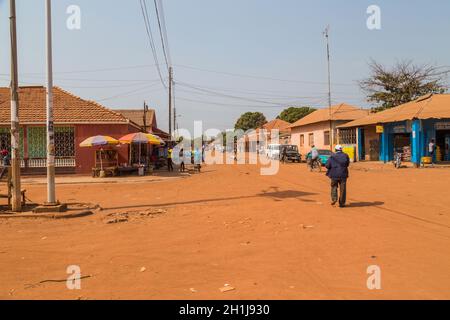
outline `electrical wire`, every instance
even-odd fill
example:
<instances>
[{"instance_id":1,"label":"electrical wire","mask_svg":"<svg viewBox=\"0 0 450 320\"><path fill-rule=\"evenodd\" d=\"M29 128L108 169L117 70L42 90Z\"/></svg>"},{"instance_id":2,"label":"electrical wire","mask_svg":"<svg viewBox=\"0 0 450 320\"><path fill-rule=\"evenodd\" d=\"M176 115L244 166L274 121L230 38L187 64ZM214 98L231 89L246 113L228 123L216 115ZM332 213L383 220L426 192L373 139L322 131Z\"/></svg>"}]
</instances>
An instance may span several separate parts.
<instances>
[{"instance_id":1,"label":"electrical wire","mask_svg":"<svg viewBox=\"0 0 450 320\"><path fill-rule=\"evenodd\" d=\"M180 65L178 64L174 66L176 66L182 68L194 70L204 72L211 73L220 74L237 77L246 78L275 81L291 83L297 83L317 85L326 85L329 83L323 82L304 81L296 80L289 80L269 77L249 75L233 73L220 71L211 70L194 67L185 65ZM356 86L356 84L344 83L333 83L333 86Z\"/></svg>"},{"instance_id":2,"label":"electrical wire","mask_svg":"<svg viewBox=\"0 0 450 320\"><path fill-rule=\"evenodd\" d=\"M163 78L158 58L154 41L153 34L151 28L150 20L147 8L146 0L140 0L140 4L143 17L146 31L149 42L152 52L155 63L156 68L161 82L164 88L167 90L167 86L164 81Z\"/></svg>"},{"instance_id":3,"label":"electrical wire","mask_svg":"<svg viewBox=\"0 0 450 320\"><path fill-rule=\"evenodd\" d=\"M172 64L171 63L170 52L169 50L167 32L165 25L165 20L163 12L163 6L161 1L154 0L154 4L157 18L160 36L163 52L168 72ZM158 3L159 3L161 11L161 15L158 7Z\"/></svg>"}]
</instances>

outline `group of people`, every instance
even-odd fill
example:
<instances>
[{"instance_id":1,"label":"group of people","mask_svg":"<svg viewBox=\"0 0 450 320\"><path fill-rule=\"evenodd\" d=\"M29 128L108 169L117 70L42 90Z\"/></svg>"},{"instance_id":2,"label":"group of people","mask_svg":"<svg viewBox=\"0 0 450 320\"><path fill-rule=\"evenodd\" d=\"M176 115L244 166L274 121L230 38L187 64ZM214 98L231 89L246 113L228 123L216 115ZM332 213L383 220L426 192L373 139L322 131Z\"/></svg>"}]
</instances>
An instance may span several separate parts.
<instances>
[{"instance_id":1,"label":"group of people","mask_svg":"<svg viewBox=\"0 0 450 320\"><path fill-rule=\"evenodd\" d=\"M186 171L186 167L185 162L186 157L191 159L191 164L201 164L203 161L203 151L201 151L196 148L191 150L187 152L186 153L183 147L179 151L178 158L180 161L180 172L184 172ZM168 148L167 159L167 163L169 173L174 171L174 161L173 163L174 155L174 149L172 146Z\"/></svg>"}]
</instances>

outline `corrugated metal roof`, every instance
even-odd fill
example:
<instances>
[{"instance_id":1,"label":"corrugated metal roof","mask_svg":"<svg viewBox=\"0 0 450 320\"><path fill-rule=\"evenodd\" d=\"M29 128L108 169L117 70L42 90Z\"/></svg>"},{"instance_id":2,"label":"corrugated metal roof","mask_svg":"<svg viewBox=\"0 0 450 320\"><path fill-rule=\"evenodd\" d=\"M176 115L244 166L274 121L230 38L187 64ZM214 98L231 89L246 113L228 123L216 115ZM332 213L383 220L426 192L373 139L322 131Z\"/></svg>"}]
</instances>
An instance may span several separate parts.
<instances>
[{"instance_id":1,"label":"corrugated metal roof","mask_svg":"<svg viewBox=\"0 0 450 320\"><path fill-rule=\"evenodd\" d=\"M119 113L121 114L126 118L130 120L141 127L144 127L144 110L142 109L114 109L114 111ZM155 115L156 114L155 110L151 109L149 109L146 115L146 126L149 128L153 126L154 125Z\"/></svg>"},{"instance_id":2,"label":"corrugated metal roof","mask_svg":"<svg viewBox=\"0 0 450 320\"><path fill-rule=\"evenodd\" d=\"M331 108L331 115L329 108L323 109L318 110L303 118L298 121L290 126L293 128L307 125L322 122L333 120L334 121L349 121L362 118L368 115L369 111L353 106L344 103L339 105L333 106Z\"/></svg>"},{"instance_id":3,"label":"corrugated metal roof","mask_svg":"<svg viewBox=\"0 0 450 320\"><path fill-rule=\"evenodd\" d=\"M418 119L426 120L427 119L439 119L450 118L450 94L435 94L433 95L426 95L414 101L378 113L370 114L369 116L347 123L339 127L341 128L354 127L395 122Z\"/></svg>"}]
</instances>

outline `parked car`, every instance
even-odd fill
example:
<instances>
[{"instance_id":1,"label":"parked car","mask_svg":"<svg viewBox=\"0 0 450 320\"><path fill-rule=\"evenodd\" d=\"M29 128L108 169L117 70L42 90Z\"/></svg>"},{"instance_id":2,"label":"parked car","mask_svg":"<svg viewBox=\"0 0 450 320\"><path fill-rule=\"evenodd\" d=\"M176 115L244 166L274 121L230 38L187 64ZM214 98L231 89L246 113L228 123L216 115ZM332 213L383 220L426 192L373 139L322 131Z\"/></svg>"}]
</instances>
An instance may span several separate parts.
<instances>
[{"instance_id":1,"label":"parked car","mask_svg":"<svg viewBox=\"0 0 450 320\"><path fill-rule=\"evenodd\" d=\"M279 144L269 144L266 150L266 156L270 159L274 159L272 160L278 159L278 160L280 159L281 149L282 146Z\"/></svg>"},{"instance_id":2,"label":"parked car","mask_svg":"<svg viewBox=\"0 0 450 320\"><path fill-rule=\"evenodd\" d=\"M319 158L322 165L326 165L326 164L333 153L329 150L324 149L320 149L318 150L319 154ZM311 152L307 154L306 159L307 161L311 160Z\"/></svg>"},{"instance_id":3,"label":"parked car","mask_svg":"<svg viewBox=\"0 0 450 320\"><path fill-rule=\"evenodd\" d=\"M289 161L301 163L301 156L299 152L298 147L295 145L283 145L281 148L281 153L280 157L282 157L282 156L286 150L286 157L285 161Z\"/></svg>"}]
</instances>

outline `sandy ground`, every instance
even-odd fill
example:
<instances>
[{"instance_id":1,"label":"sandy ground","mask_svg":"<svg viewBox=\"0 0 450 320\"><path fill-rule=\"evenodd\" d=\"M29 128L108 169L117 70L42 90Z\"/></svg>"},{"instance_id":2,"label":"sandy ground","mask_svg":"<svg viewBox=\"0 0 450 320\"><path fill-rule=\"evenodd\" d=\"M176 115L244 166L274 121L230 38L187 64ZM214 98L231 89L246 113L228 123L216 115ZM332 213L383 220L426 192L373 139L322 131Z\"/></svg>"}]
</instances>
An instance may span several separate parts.
<instances>
[{"instance_id":1,"label":"sandy ground","mask_svg":"<svg viewBox=\"0 0 450 320\"><path fill-rule=\"evenodd\" d=\"M156 182L97 184L62 184L57 188L60 201L71 202L79 201L99 204L105 209L93 216L72 220L0 220L0 299L407 299L450 299L450 202L449 195L450 169L395 170L385 165L354 164L349 185L349 207L345 209L331 207L329 197L329 180L322 174L309 172L303 165L284 165L277 176L261 176L257 166L208 166L202 174L182 179L170 179ZM92 276L81 281L82 290L68 290L64 281L68 276L66 270L69 265L79 265L83 276ZM367 268L373 264L381 268L381 290L368 290L367 285ZM33 184L27 186L29 198L35 201L45 201L45 185ZM222 293L219 289L228 283L236 290ZM110 219L119 221L127 216L129 221L109 224ZM46 280L63 280L63 282L40 282Z\"/></svg>"}]
</instances>

